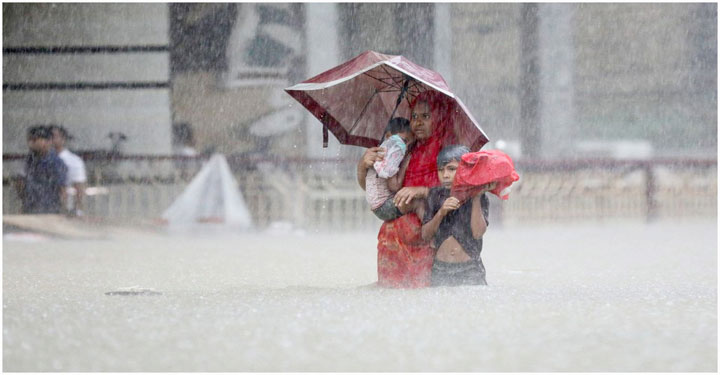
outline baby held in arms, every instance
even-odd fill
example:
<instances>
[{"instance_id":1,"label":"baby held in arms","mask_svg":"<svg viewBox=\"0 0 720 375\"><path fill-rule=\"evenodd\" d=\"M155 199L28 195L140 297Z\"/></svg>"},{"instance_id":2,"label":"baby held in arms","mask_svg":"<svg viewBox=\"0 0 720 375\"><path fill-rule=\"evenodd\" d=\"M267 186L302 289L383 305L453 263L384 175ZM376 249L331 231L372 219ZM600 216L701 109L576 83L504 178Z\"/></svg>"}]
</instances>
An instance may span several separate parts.
<instances>
[{"instance_id":1,"label":"baby held in arms","mask_svg":"<svg viewBox=\"0 0 720 375\"><path fill-rule=\"evenodd\" d=\"M367 173L366 182L366 198L374 214L383 221L393 220L417 208L417 204L406 205L401 209L394 204L393 199L396 192L401 188L405 171L401 165L408 148L415 140L408 120L404 118L393 118L388 124L385 130L384 140L380 146L384 151L384 158L380 161L376 161Z\"/></svg>"}]
</instances>

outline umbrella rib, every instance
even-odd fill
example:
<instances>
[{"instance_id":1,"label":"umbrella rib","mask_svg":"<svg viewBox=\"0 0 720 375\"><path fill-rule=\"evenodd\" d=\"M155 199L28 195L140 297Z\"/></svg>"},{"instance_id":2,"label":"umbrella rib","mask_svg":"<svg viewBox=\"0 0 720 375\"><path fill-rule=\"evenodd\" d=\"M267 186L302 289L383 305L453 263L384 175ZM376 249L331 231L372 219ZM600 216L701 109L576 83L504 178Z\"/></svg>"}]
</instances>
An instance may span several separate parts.
<instances>
[{"instance_id":1,"label":"umbrella rib","mask_svg":"<svg viewBox=\"0 0 720 375\"><path fill-rule=\"evenodd\" d=\"M411 95L413 100L416 97L421 93L428 90L420 90L424 88L424 87L421 83L417 81L413 81L410 87L408 88L407 95L405 98L409 107L411 104ZM414 88L416 92L411 92Z\"/></svg>"},{"instance_id":2,"label":"umbrella rib","mask_svg":"<svg viewBox=\"0 0 720 375\"><path fill-rule=\"evenodd\" d=\"M389 71L385 65L380 65L380 67L385 73L387 77L376 77L370 74L370 71L362 73L376 80L384 84L384 85L397 88L399 90L402 86L404 82L404 75L395 76Z\"/></svg>"},{"instance_id":3,"label":"umbrella rib","mask_svg":"<svg viewBox=\"0 0 720 375\"><path fill-rule=\"evenodd\" d=\"M383 69L390 79L392 79L394 84L396 84L398 88L401 88L404 84L405 78L403 74L399 76L394 76L388 71L386 65L381 65L382 69Z\"/></svg>"},{"instance_id":4,"label":"umbrella rib","mask_svg":"<svg viewBox=\"0 0 720 375\"><path fill-rule=\"evenodd\" d=\"M425 86L423 86L419 83L421 82L415 81L414 81L409 89L409 90L413 89L417 89L418 94L419 94L423 91L419 90Z\"/></svg>"},{"instance_id":5,"label":"umbrella rib","mask_svg":"<svg viewBox=\"0 0 720 375\"><path fill-rule=\"evenodd\" d=\"M364 75L365 75L380 82L385 85L391 87L395 87L399 90L402 86L394 86L395 82L396 83L393 77L382 78L374 76L365 71ZM387 82L386 80L391 80L391 82Z\"/></svg>"},{"instance_id":6,"label":"umbrella rib","mask_svg":"<svg viewBox=\"0 0 720 375\"><path fill-rule=\"evenodd\" d=\"M363 116L369 106L369 105L378 92L377 88L373 93L373 94L368 100L361 112L353 124L348 131L348 134L352 135L352 132L358 124L360 120Z\"/></svg>"}]
</instances>

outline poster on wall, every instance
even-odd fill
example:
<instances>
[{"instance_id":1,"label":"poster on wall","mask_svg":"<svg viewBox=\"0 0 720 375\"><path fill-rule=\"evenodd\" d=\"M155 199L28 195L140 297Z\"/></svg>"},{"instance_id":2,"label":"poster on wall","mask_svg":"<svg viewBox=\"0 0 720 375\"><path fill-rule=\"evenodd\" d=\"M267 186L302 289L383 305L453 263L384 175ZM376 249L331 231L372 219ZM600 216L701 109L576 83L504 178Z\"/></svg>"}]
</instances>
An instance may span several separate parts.
<instances>
[{"instance_id":1,"label":"poster on wall","mask_svg":"<svg viewBox=\"0 0 720 375\"><path fill-rule=\"evenodd\" d=\"M269 85L286 87L297 76L302 76L298 70L302 68L303 27L303 19L302 4L290 4L268 3L259 4L247 3L238 3L237 8L237 18L228 41L226 53L228 64L225 83L228 87L233 87L259 85Z\"/></svg>"}]
</instances>

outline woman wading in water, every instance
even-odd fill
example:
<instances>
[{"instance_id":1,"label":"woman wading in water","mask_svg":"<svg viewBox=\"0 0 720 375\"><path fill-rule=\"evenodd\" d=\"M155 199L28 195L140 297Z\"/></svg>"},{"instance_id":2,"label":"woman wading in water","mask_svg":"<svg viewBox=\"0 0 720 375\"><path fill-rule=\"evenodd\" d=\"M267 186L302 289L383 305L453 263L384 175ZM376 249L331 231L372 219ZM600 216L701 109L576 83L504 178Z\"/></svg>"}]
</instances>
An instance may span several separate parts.
<instances>
[{"instance_id":1,"label":"woman wading in water","mask_svg":"<svg viewBox=\"0 0 720 375\"><path fill-rule=\"evenodd\" d=\"M450 109L444 104L441 92L429 91L419 94L411 104L411 128L417 143L409 152L404 162L405 174L401 189L396 194L394 200L398 207L411 204L413 200L426 199L430 188L440 185L437 170L437 156L444 146L456 143L456 137L454 133ZM383 223L378 234L378 285L383 287L416 288L429 286L434 254L429 241L423 240L421 232L422 224L421 219L414 213L409 213L397 219ZM367 150L358 164L357 177L360 185L364 190L367 171L375 161L382 159L381 148L375 147Z\"/></svg>"}]
</instances>

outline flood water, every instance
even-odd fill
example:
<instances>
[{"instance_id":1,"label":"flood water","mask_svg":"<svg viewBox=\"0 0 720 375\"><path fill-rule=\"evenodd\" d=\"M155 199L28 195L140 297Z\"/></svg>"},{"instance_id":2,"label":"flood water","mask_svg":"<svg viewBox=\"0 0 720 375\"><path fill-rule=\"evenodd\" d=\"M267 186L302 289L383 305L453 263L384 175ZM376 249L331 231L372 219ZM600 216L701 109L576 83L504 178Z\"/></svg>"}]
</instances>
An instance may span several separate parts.
<instances>
[{"instance_id":1,"label":"flood water","mask_svg":"<svg viewBox=\"0 0 720 375\"><path fill-rule=\"evenodd\" d=\"M489 227L483 252L489 286L392 290L373 287L376 277L376 233L334 234L271 233L223 235L218 233L165 235L140 232L112 240L47 240L5 235L3 242L3 362L5 371L655 371L717 371L717 220L679 220L648 224L632 221L577 224ZM162 295L105 295L110 291L132 286L155 289Z\"/></svg>"}]
</instances>

